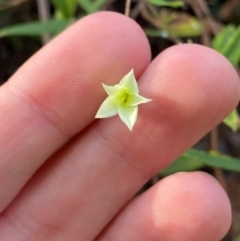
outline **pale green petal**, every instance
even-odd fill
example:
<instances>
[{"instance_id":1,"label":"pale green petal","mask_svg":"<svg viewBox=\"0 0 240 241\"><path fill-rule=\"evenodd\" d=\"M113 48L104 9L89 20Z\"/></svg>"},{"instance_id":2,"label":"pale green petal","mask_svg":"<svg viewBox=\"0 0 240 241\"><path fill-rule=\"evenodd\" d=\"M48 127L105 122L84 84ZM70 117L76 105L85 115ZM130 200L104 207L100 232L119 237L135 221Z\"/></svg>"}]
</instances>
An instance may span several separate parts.
<instances>
[{"instance_id":1,"label":"pale green petal","mask_svg":"<svg viewBox=\"0 0 240 241\"><path fill-rule=\"evenodd\" d=\"M119 105L118 108L118 112L121 119L128 127L130 130L131 131L137 119L138 111L138 107L136 106L131 106Z\"/></svg>"},{"instance_id":2,"label":"pale green petal","mask_svg":"<svg viewBox=\"0 0 240 241\"><path fill-rule=\"evenodd\" d=\"M133 69L128 73L128 74L123 77L119 84L121 86L125 88L130 92L138 94L139 92L139 91L136 79L135 80Z\"/></svg>"},{"instance_id":3,"label":"pale green petal","mask_svg":"<svg viewBox=\"0 0 240 241\"><path fill-rule=\"evenodd\" d=\"M126 105L131 106L135 106L140 104L145 103L152 101L153 100L144 97L137 94L132 93L130 94L129 95L128 100L126 104Z\"/></svg>"},{"instance_id":4,"label":"pale green petal","mask_svg":"<svg viewBox=\"0 0 240 241\"><path fill-rule=\"evenodd\" d=\"M113 96L117 94L118 93L120 88L118 88L120 87L116 85L114 86L110 86L103 84L102 84L104 89L109 96Z\"/></svg>"},{"instance_id":5,"label":"pale green petal","mask_svg":"<svg viewBox=\"0 0 240 241\"><path fill-rule=\"evenodd\" d=\"M108 97L107 97L102 104L99 109L95 117L96 118L106 118L111 117L118 114L118 112L117 103L112 99L114 98Z\"/></svg>"}]
</instances>

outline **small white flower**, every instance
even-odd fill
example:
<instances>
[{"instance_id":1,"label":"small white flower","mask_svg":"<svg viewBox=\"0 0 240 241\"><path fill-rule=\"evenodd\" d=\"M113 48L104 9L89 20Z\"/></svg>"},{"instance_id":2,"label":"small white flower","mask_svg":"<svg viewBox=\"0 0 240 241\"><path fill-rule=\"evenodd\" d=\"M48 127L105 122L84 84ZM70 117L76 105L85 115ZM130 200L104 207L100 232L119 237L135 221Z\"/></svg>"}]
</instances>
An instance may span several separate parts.
<instances>
[{"instance_id":1,"label":"small white flower","mask_svg":"<svg viewBox=\"0 0 240 241\"><path fill-rule=\"evenodd\" d=\"M103 84L103 87L108 95L108 96L104 101L100 107L95 117L96 118L106 118L114 116L118 114L123 122L127 125L131 132L137 119L138 111L138 105L144 103L151 101L152 100L143 97L139 95L139 91L137 83L132 69L129 73L122 78L119 84L112 86L108 86Z\"/></svg>"}]
</instances>

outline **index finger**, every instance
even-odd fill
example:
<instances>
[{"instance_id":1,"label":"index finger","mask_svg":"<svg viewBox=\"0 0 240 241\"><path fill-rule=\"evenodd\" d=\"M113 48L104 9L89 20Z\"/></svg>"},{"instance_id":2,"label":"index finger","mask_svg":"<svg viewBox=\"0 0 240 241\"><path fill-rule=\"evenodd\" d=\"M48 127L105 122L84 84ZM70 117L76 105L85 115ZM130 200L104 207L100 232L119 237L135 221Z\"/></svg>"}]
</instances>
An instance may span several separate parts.
<instances>
[{"instance_id":1,"label":"index finger","mask_svg":"<svg viewBox=\"0 0 240 241\"><path fill-rule=\"evenodd\" d=\"M19 69L15 75L0 89L0 126L4 127L0 136L0 213L7 206L42 163L75 134L85 128L93 119L98 107L105 95L100 83L112 84L119 79L133 67L137 76L141 74L150 61L150 49L146 38L140 27L133 21L119 14L107 12L102 12L86 17L77 23L41 50Z\"/></svg>"}]
</instances>

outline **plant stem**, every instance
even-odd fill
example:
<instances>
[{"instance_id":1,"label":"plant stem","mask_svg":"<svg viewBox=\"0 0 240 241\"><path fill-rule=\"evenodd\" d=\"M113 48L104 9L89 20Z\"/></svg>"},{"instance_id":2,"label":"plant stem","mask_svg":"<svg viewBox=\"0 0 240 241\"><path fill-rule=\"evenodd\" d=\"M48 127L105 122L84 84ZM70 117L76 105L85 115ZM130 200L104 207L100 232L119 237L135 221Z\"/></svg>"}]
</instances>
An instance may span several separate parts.
<instances>
[{"instance_id":1,"label":"plant stem","mask_svg":"<svg viewBox=\"0 0 240 241\"><path fill-rule=\"evenodd\" d=\"M129 17L130 16L130 12L131 0L126 0L125 13L125 15Z\"/></svg>"},{"instance_id":2,"label":"plant stem","mask_svg":"<svg viewBox=\"0 0 240 241\"><path fill-rule=\"evenodd\" d=\"M212 130L211 130L210 134L211 142L211 150L218 151L218 128L216 127ZM214 173L217 179L224 189L227 190L227 188L226 184L222 170L218 168L214 168Z\"/></svg>"},{"instance_id":3,"label":"plant stem","mask_svg":"<svg viewBox=\"0 0 240 241\"><path fill-rule=\"evenodd\" d=\"M137 19L136 18L139 14L141 10L144 6L144 1L146 0L138 0L136 5L132 11L131 12L131 16L133 19Z\"/></svg>"},{"instance_id":4,"label":"plant stem","mask_svg":"<svg viewBox=\"0 0 240 241\"><path fill-rule=\"evenodd\" d=\"M44 21L50 18L50 9L49 4L47 0L37 0L38 11L40 20L43 21ZM43 35L42 36L42 44L44 45L50 41L50 36L49 34L45 34Z\"/></svg>"}]
</instances>

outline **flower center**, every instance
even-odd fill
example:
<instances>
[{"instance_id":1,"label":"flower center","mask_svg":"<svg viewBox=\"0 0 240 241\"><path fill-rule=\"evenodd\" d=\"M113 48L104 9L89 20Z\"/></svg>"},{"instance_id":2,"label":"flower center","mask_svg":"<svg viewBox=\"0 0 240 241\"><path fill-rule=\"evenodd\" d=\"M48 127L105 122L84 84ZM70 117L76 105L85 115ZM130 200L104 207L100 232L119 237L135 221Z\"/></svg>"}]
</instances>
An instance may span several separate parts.
<instances>
[{"instance_id":1,"label":"flower center","mask_svg":"<svg viewBox=\"0 0 240 241\"><path fill-rule=\"evenodd\" d=\"M121 98L121 100L123 103L127 103L129 96L129 94L125 93L124 93Z\"/></svg>"}]
</instances>

